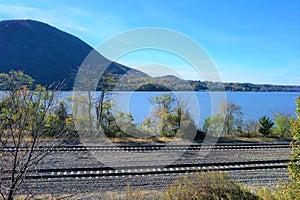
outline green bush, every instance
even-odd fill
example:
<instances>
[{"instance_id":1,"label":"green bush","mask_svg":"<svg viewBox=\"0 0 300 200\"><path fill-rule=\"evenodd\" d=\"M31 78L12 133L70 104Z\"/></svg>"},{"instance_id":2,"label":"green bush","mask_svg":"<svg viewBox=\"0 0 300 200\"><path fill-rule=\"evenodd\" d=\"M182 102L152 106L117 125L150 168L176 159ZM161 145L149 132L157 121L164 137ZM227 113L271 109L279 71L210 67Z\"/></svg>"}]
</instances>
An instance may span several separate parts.
<instances>
[{"instance_id":1,"label":"green bush","mask_svg":"<svg viewBox=\"0 0 300 200\"><path fill-rule=\"evenodd\" d=\"M292 180L288 186L288 195L292 198L296 199L300 199L300 148L300 100L300 96L299 96L296 103L297 103L296 113L297 115L297 119L291 119L291 132L293 137L293 141L291 142L292 152L291 159L291 163L289 166L290 175L292 179Z\"/></svg>"},{"instance_id":2,"label":"green bush","mask_svg":"<svg viewBox=\"0 0 300 200\"><path fill-rule=\"evenodd\" d=\"M289 138L293 137L291 135L291 130L290 132L291 126L291 122L292 117L288 115L284 115L279 113L275 113L274 116L275 127L272 131L271 136L278 137L282 137Z\"/></svg>"}]
</instances>

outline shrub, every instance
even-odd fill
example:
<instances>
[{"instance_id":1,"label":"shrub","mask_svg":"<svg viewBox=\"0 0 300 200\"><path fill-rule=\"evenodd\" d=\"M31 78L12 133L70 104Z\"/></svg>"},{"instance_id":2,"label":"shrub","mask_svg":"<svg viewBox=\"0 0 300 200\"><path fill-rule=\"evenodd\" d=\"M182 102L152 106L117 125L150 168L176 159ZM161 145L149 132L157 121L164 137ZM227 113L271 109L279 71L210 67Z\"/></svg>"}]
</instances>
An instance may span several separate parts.
<instances>
[{"instance_id":1,"label":"shrub","mask_svg":"<svg viewBox=\"0 0 300 200\"><path fill-rule=\"evenodd\" d=\"M300 185L300 144L299 146L300 138L300 95L297 100L297 106L296 113L298 117L297 119L292 118L290 119L291 133L293 137L293 141L291 143L292 150L291 161L288 165L288 166L290 173L291 181L286 185L284 185L277 189L278 190L272 192L266 189L262 189L258 191L258 193L261 197L262 198L268 200L277 200L300 199L300 189L299 191Z\"/></svg>"},{"instance_id":2,"label":"shrub","mask_svg":"<svg viewBox=\"0 0 300 200\"><path fill-rule=\"evenodd\" d=\"M259 197L253 194L248 190L244 188L238 183L231 179L227 177L226 173L216 172L201 172L203 173L198 173L194 175L190 175L183 178L179 179L172 185L170 187L164 194L164 199L170 200L175 199L185 200L196 199L207 199L205 200L214 199L238 199L240 200L245 199L249 200L254 199L259 199Z\"/></svg>"},{"instance_id":3,"label":"shrub","mask_svg":"<svg viewBox=\"0 0 300 200\"><path fill-rule=\"evenodd\" d=\"M292 152L291 159L291 163L289 166L289 170L291 174L292 181L288 186L288 194L291 198L300 199L300 189L299 191L300 185L300 135L300 96L299 96L296 103L297 103L296 113L297 115L297 119L291 119L291 130L293 138L293 141L291 142Z\"/></svg>"},{"instance_id":4,"label":"shrub","mask_svg":"<svg viewBox=\"0 0 300 200\"><path fill-rule=\"evenodd\" d=\"M257 193L257 194L261 199L266 200L290 200L290 199L286 193L286 186L282 185L280 187L275 190L271 190L267 188L258 188Z\"/></svg>"}]
</instances>

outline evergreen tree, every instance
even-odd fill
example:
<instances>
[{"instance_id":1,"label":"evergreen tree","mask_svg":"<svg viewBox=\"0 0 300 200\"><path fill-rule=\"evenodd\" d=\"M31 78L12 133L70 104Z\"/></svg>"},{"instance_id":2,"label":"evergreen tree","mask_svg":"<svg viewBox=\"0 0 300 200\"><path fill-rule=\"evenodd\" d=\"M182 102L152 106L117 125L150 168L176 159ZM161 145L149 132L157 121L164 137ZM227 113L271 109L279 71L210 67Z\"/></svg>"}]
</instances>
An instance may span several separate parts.
<instances>
[{"instance_id":1,"label":"evergreen tree","mask_svg":"<svg viewBox=\"0 0 300 200\"><path fill-rule=\"evenodd\" d=\"M266 116L264 116L259 119L260 125L259 132L265 136L268 136L271 132L271 130L274 124L270 118Z\"/></svg>"}]
</instances>

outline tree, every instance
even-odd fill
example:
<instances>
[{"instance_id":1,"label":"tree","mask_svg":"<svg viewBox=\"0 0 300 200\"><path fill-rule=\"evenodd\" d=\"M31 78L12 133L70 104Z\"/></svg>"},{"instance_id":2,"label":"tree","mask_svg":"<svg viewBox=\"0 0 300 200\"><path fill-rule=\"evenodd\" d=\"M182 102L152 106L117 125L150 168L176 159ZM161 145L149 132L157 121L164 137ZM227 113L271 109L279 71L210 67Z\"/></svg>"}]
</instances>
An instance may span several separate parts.
<instances>
[{"instance_id":1,"label":"tree","mask_svg":"<svg viewBox=\"0 0 300 200\"><path fill-rule=\"evenodd\" d=\"M154 107L155 107L152 112L150 118L145 118L141 125L142 129L149 134L170 137L175 137L176 135L186 140L193 140L195 136L195 132L197 131L197 127L190 114L185 108L184 102L179 101L181 100L176 101L175 97L170 94L164 94L160 96L154 96L151 100Z\"/></svg>"},{"instance_id":2,"label":"tree","mask_svg":"<svg viewBox=\"0 0 300 200\"><path fill-rule=\"evenodd\" d=\"M249 120L245 120L247 121L244 124L244 130L243 130L245 134L247 137L256 136L259 134L258 129L259 131L260 123L257 121Z\"/></svg>"},{"instance_id":3,"label":"tree","mask_svg":"<svg viewBox=\"0 0 300 200\"><path fill-rule=\"evenodd\" d=\"M131 113L130 112L126 114L124 112L120 111L117 114L116 118L115 120L117 125L120 130L119 131L121 136L130 136L128 135L138 138L145 138L150 136L148 131L144 131L141 129L140 129L138 125L134 123L134 119Z\"/></svg>"},{"instance_id":4,"label":"tree","mask_svg":"<svg viewBox=\"0 0 300 200\"><path fill-rule=\"evenodd\" d=\"M293 138L292 143L291 141L292 152L291 159L291 163L289 166L289 170L291 174L292 181L289 185L288 195L289 194L291 198L291 199L295 199L300 196L300 190L299 192L300 184L300 95L296 101L297 107L296 109L297 119L291 119L291 130Z\"/></svg>"},{"instance_id":5,"label":"tree","mask_svg":"<svg viewBox=\"0 0 300 200\"><path fill-rule=\"evenodd\" d=\"M218 114L216 115L211 116L210 118L206 119L204 124L203 129L206 132L210 135L214 135L217 136L233 134L242 131L242 122L243 124L242 117L243 113L240 111L241 107L237 105L236 105L232 102L227 102L229 103L224 103L220 104L220 109Z\"/></svg>"},{"instance_id":6,"label":"tree","mask_svg":"<svg viewBox=\"0 0 300 200\"><path fill-rule=\"evenodd\" d=\"M98 78L96 73L92 73L93 71L93 67L89 65L86 67L79 67L77 77L73 88L72 105L73 115L74 121L78 130L81 135L81 137L88 138L94 135L96 131L94 127L94 123L93 123L95 119L92 113L94 104L93 95L93 89L97 87L98 82Z\"/></svg>"},{"instance_id":7,"label":"tree","mask_svg":"<svg viewBox=\"0 0 300 200\"><path fill-rule=\"evenodd\" d=\"M52 118L55 114L51 111L56 102L57 93L48 91L43 87L37 85L36 90L28 90L27 85L21 86L18 78L15 82L16 88L10 91L5 92L0 101L0 160L1 158L0 166L1 170L0 177L0 194L2 199L9 200L14 199L16 193L23 183L26 175L36 168L41 160L50 154L50 150L54 147L61 144L69 134L64 131L64 127L58 126ZM34 191L27 191L29 196L33 195Z\"/></svg>"},{"instance_id":8,"label":"tree","mask_svg":"<svg viewBox=\"0 0 300 200\"><path fill-rule=\"evenodd\" d=\"M73 118L72 119L71 114L68 113L68 105L65 101L61 100L60 100L54 111L54 113L49 115L50 117L53 116L51 119L55 121L52 123L56 123L58 128L59 127L62 128L62 135L63 133L63 132L68 135L66 143L67 142L78 143L79 141L79 136L76 130L76 129Z\"/></svg>"},{"instance_id":9,"label":"tree","mask_svg":"<svg viewBox=\"0 0 300 200\"><path fill-rule=\"evenodd\" d=\"M203 130L207 135L211 136L215 136L220 137L218 136L224 135L224 131L223 127L224 123L224 118L219 114L215 115L213 115L210 117L205 119L204 125L203 126Z\"/></svg>"},{"instance_id":10,"label":"tree","mask_svg":"<svg viewBox=\"0 0 300 200\"><path fill-rule=\"evenodd\" d=\"M271 130L274 124L270 118L266 116L264 116L259 119L260 125L259 132L265 136L268 136L271 132L273 130Z\"/></svg>"},{"instance_id":11,"label":"tree","mask_svg":"<svg viewBox=\"0 0 300 200\"><path fill-rule=\"evenodd\" d=\"M290 133L291 126L291 122L290 124L291 118L291 116L287 115L283 115L279 113L275 113L274 116L275 127L272 132L272 135L280 137L284 137L289 138L291 137L291 131Z\"/></svg>"},{"instance_id":12,"label":"tree","mask_svg":"<svg viewBox=\"0 0 300 200\"><path fill-rule=\"evenodd\" d=\"M236 133L237 131L241 132L240 131L242 127L242 116L241 107L237 105L236 105L232 102L227 102L229 103L224 103L220 105L221 112L220 113L224 120L224 124L223 128L224 132L226 135Z\"/></svg>"},{"instance_id":13,"label":"tree","mask_svg":"<svg viewBox=\"0 0 300 200\"><path fill-rule=\"evenodd\" d=\"M114 136L114 133L118 130L115 119L114 118L112 113L113 103L111 98L109 98L112 87L115 83L113 77L108 75L103 75L100 81L100 85L98 88L100 91L100 95L99 97L95 99L96 116L97 120L97 130L102 129L103 133L107 136L110 137Z\"/></svg>"},{"instance_id":14,"label":"tree","mask_svg":"<svg viewBox=\"0 0 300 200\"><path fill-rule=\"evenodd\" d=\"M103 69L101 66L99 67L92 65L86 65L79 68L78 76L74 86L73 105L73 116L81 136L83 138L87 141L93 142L96 140L103 139L105 136L110 137L114 137L119 130L114 117L112 113L113 103L112 99L110 97L112 86L115 84L113 75L107 74L103 74L100 81L98 75ZM99 97L95 90L99 91ZM101 64L105 65L104 63Z\"/></svg>"},{"instance_id":15,"label":"tree","mask_svg":"<svg viewBox=\"0 0 300 200\"><path fill-rule=\"evenodd\" d=\"M191 117L191 115L188 111L184 110L180 115L176 115L179 117L178 118L174 120L176 120L180 121L180 126L176 134L182 138L184 140L189 141L200 140L204 138L205 136L205 134L200 131L198 131L198 129L194 121Z\"/></svg>"},{"instance_id":16,"label":"tree","mask_svg":"<svg viewBox=\"0 0 300 200\"><path fill-rule=\"evenodd\" d=\"M180 109L179 107L175 105L175 99L172 95L168 94L164 94L160 96L154 96L151 100L151 102L155 108L152 112L151 114L151 118L146 118L142 124L143 125L149 129L150 126L151 128L151 132L158 135L164 136L171 137L175 136L178 129L180 125L180 120L178 120L180 113Z\"/></svg>"},{"instance_id":17,"label":"tree","mask_svg":"<svg viewBox=\"0 0 300 200\"><path fill-rule=\"evenodd\" d=\"M68 116L67 108L67 104L63 101L59 101L58 104L58 105L55 111L54 111L57 116L58 116L59 120L63 123L65 123Z\"/></svg>"},{"instance_id":18,"label":"tree","mask_svg":"<svg viewBox=\"0 0 300 200\"><path fill-rule=\"evenodd\" d=\"M109 99L109 95L108 91L104 90L100 92L100 98L95 98L96 104L95 102L96 114L96 120L97 130L104 134L108 137L114 137L119 130L116 120L112 112L114 104L113 100L110 97Z\"/></svg>"},{"instance_id":19,"label":"tree","mask_svg":"<svg viewBox=\"0 0 300 200\"><path fill-rule=\"evenodd\" d=\"M30 88L33 86L34 80L33 78L26 74L21 71L17 71L11 70L8 74L2 73L0 73L0 90L4 91L13 90L18 90L25 86L28 88Z\"/></svg>"}]
</instances>

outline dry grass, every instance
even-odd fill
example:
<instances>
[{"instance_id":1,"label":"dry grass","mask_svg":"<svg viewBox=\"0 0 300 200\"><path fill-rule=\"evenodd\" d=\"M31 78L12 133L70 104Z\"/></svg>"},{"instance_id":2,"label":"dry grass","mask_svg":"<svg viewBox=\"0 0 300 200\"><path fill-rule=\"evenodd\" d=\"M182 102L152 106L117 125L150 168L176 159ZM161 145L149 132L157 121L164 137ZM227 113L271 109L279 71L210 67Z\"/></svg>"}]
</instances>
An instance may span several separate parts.
<instances>
[{"instance_id":1,"label":"dry grass","mask_svg":"<svg viewBox=\"0 0 300 200\"><path fill-rule=\"evenodd\" d=\"M90 199L94 198L97 199L102 196L99 195L101 194L95 193L90 193L86 194L62 194L58 195L54 194L43 194L35 195L31 197L24 195L19 195L15 197L15 200L33 199L53 200L69 200L86 199Z\"/></svg>"},{"instance_id":2,"label":"dry grass","mask_svg":"<svg viewBox=\"0 0 300 200\"><path fill-rule=\"evenodd\" d=\"M277 142L288 141L288 140L283 138L283 139L278 138L264 137L243 137L235 135L227 135L229 136L224 136L219 138L219 140L226 142L226 141L230 142L232 141L249 142Z\"/></svg>"},{"instance_id":3,"label":"dry grass","mask_svg":"<svg viewBox=\"0 0 300 200\"><path fill-rule=\"evenodd\" d=\"M180 138L156 136L154 137L144 138L126 137L114 138L110 138L105 142L120 143L155 143L153 142L159 143L163 143L176 142L180 142L183 140ZM226 142L251 142L255 143L262 142L277 142L290 141L284 138L280 138L262 137L259 136L255 137L244 137L236 135L227 135L229 136L218 137L219 141Z\"/></svg>"},{"instance_id":4,"label":"dry grass","mask_svg":"<svg viewBox=\"0 0 300 200\"><path fill-rule=\"evenodd\" d=\"M129 185L127 185L124 192L123 190L121 193L111 192L107 192L103 197L103 199L112 200L118 200L122 199L127 200L137 200L156 199L162 199L162 192L153 190L144 190L138 189L134 191L133 191Z\"/></svg>"},{"instance_id":5,"label":"dry grass","mask_svg":"<svg viewBox=\"0 0 300 200\"><path fill-rule=\"evenodd\" d=\"M168 137L156 136L155 137L143 138L126 137L122 138L111 138L110 137L109 142L118 143L151 143L155 142L160 143L166 143L174 141L180 141L180 139Z\"/></svg>"},{"instance_id":6,"label":"dry grass","mask_svg":"<svg viewBox=\"0 0 300 200\"><path fill-rule=\"evenodd\" d=\"M24 195L20 195L15 198L16 200L33 199L54 200L71 200L92 199L97 199L114 200L118 200L122 199L129 200L134 200L155 199L161 199L160 197L162 196L160 191L150 190L144 190L138 189L133 191L129 185L122 191L118 192L113 192L109 191L102 193L89 193L67 194L62 194L58 195L50 194L46 194L34 195L34 196L30 198L29 196Z\"/></svg>"},{"instance_id":7,"label":"dry grass","mask_svg":"<svg viewBox=\"0 0 300 200\"><path fill-rule=\"evenodd\" d=\"M227 177L226 173L216 172L203 172L183 177L174 183L165 193L164 199L168 200L179 199L181 200L198 199L212 200L217 199L224 199L255 200L260 198L252 193L247 189L238 183Z\"/></svg>"}]
</instances>

